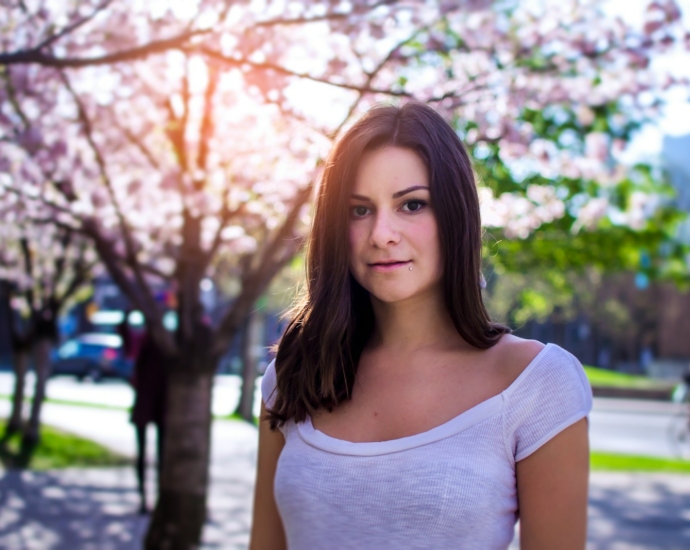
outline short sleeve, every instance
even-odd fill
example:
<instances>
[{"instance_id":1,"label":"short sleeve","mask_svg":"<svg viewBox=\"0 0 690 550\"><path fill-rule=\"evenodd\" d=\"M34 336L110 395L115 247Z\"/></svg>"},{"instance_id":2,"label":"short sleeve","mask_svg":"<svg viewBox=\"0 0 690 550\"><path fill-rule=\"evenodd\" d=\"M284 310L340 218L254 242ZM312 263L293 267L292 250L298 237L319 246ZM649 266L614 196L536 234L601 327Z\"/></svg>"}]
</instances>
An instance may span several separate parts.
<instances>
[{"instance_id":1,"label":"short sleeve","mask_svg":"<svg viewBox=\"0 0 690 550\"><path fill-rule=\"evenodd\" d=\"M548 344L509 388L504 392L503 433L507 452L517 462L527 457L563 430L588 415L592 407L592 390L581 364L572 354L554 344Z\"/></svg>"},{"instance_id":2,"label":"short sleeve","mask_svg":"<svg viewBox=\"0 0 690 550\"><path fill-rule=\"evenodd\" d=\"M275 359L270 362L270 363L266 369L261 382L261 389L262 399L267 409L272 408L275 402L276 397L276 393L277 380L275 366Z\"/></svg>"}]
</instances>

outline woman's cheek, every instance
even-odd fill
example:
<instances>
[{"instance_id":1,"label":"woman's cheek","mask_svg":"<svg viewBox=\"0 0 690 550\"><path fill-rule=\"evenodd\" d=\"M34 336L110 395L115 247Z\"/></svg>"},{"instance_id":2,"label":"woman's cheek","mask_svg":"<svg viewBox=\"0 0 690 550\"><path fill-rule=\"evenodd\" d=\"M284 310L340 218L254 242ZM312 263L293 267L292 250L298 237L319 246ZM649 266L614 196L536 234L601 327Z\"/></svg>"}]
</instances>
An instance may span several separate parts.
<instances>
[{"instance_id":1,"label":"woman's cheek","mask_svg":"<svg viewBox=\"0 0 690 550\"><path fill-rule=\"evenodd\" d=\"M364 233L361 227L357 224L352 224L349 229L349 241L350 251L353 258L356 258L360 254L362 247L362 240L364 237Z\"/></svg>"}]
</instances>

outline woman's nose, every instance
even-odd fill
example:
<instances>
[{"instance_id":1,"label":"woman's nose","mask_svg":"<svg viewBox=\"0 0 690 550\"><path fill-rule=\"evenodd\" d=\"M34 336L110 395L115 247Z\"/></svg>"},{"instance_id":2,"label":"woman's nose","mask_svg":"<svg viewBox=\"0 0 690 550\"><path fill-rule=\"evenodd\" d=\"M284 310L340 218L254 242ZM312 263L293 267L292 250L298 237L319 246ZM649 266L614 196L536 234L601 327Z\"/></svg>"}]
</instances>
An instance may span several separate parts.
<instances>
[{"instance_id":1,"label":"woman's nose","mask_svg":"<svg viewBox=\"0 0 690 550\"><path fill-rule=\"evenodd\" d=\"M375 247L380 248L384 248L389 245L398 243L400 238L399 233L391 216L379 211L374 218L374 222L370 236L370 244Z\"/></svg>"}]
</instances>

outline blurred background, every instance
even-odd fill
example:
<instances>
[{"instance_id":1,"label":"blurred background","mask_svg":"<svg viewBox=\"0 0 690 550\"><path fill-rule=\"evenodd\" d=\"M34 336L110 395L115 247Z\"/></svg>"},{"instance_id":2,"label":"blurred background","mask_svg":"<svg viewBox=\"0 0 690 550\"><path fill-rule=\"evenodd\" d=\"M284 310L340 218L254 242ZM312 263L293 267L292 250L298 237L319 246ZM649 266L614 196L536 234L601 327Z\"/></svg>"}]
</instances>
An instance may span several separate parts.
<instances>
[{"instance_id":1,"label":"blurred background","mask_svg":"<svg viewBox=\"0 0 690 550\"><path fill-rule=\"evenodd\" d=\"M260 379L303 282L303 248L323 160L341 132L375 103L428 102L450 120L472 156L478 180L484 228L485 299L493 318L509 324L519 336L560 344L584 363L596 398L590 421L592 457L589 540L590 548L690 548L690 441L685 374L690 371L690 4L685 0L531 0L287 1L157 0L7 0L0 15L0 548L160 548L174 541L174 548L246 548L250 526ZM157 473L156 437L162 414L166 417L164 467ZM136 472L137 455L145 460L143 502ZM143 458L131 422L149 437Z\"/></svg>"}]
</instances>

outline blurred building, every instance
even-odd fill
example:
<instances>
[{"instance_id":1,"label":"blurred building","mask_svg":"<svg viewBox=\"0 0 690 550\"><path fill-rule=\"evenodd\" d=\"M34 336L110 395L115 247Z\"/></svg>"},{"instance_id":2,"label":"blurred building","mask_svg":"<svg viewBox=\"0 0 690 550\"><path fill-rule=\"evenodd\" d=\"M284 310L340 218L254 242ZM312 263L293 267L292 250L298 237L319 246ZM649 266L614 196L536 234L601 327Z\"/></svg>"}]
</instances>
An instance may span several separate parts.
<instances>
[{"instance_id":1,"label":"blurred building","mask_svg":"<svg viewBox=\"0 0 690 550\"><path fill-rule=\"evenodd\" d=\"M690 321L690 292L683 293L669 286L664 288L660 296L657 348L658 356L649 366L650 374L666 377L674 377L688 368L690 364L690 340L687 335L687 328ZM689 216L679 227L678 239L690 246L690 134L684 136L665 136L663 141L662 156L665 171L676 192L676 201L679 208L687 212Z\"/></svg>"}]
</instances>

